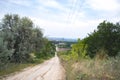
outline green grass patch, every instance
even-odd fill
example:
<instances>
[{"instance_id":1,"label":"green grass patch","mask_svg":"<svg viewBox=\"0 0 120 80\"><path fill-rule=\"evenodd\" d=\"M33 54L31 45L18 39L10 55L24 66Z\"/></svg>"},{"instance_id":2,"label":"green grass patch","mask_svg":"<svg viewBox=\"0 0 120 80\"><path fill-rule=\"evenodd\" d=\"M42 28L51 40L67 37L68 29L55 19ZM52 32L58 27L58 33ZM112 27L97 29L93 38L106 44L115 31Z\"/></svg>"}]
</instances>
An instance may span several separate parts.
<instances>
[{"instance_id":1,"label":"green grass patch","mask_svg":"<svg viewBox=\"0 0 120 80\"><path fill-rule=\"evenodd\" d=\"M35 64L30 63L22 64L24 63L20 64L8 63L10 64L6 64L5 67L7 68L2 68L4 69L0 70L0 76L1 76L12 73L18 71L22 70L22 69L30 66L34 66Z\"/></svg>"},{"instance_id":2,"label":"green grass patch","mask_svg":"<svg viewBox=\"0 0 120 80\"><path fill-rule=\"evenodd\" d=\"M28 63L21 63L17 64L13 63L7 63L6 65L2 65L0 68L0 77L3 77L11 73L18 72L24 69L24 68L31 67L44 62L46 60L50 59L52 57L46 57L39 59L35 59L32 61Z\"/></svg>"}]
</instances>

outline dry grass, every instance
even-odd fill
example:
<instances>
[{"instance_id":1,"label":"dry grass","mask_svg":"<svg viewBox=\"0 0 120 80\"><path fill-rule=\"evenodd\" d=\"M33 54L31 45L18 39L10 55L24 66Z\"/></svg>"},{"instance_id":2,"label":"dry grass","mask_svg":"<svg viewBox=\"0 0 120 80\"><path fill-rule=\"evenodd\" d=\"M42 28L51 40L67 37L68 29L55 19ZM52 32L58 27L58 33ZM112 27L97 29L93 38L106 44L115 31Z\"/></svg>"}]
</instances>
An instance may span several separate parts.
<instances>
[{"instance_id":1,"label":"dry grass","mask_svg":"<svg viewBox=\"0 0 120 80\"><path fill-rule=\"evenodd\" d=\"M72 59L66 59L64 55L64 58L61 54L60 59L61 57L61 61L63 65L66 70L66 80L120 80L120 57L105 59L102 60L98 59L79 59L81 60L74 59L70 58Z\"/></svg>"}]
</instances>

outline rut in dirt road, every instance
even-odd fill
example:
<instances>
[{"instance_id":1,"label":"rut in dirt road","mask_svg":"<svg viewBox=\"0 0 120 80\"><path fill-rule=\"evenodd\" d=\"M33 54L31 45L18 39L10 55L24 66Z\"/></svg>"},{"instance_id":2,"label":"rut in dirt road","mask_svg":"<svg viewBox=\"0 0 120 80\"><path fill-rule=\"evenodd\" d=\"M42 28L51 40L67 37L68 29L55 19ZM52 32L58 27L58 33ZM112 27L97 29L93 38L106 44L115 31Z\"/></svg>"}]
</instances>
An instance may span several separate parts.
<instances>
[{"instance_id":1,"label":"rut in dirt road","mask_svg":"<svg viewBox=\"0 0 120 80\"><path fill-rule=\"evenodd\" d=\"M24 71L20 72L19 73L12 76L10 76L6 78L2 79L5 80L65 80L65 73L64 75L65 72L63 68L60 63L59 59L56 55L55 57L41 64L28 69Z\"/></svg>"}]
</instances>

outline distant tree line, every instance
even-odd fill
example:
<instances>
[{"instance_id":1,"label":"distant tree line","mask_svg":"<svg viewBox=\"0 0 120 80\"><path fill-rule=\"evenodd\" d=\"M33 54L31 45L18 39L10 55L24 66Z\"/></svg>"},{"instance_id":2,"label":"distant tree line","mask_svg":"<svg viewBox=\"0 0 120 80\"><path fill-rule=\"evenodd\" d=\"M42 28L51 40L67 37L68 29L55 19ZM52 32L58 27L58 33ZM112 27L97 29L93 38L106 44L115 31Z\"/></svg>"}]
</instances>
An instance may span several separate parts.
<instances>
[{"instance_id":1,"label":"distant tree line","mask_svg":"<svg viewBox=\"0 0 120 80\"><path fill-rule=\"evenodd\" d=\"M1 64L10 63L19 63L30 62L36 58L40 58L54 55L55 49L55 48L54 44L53 44L45 38L44 39L43 34L40 28L36 27L30 19L26 17L22 17L22 18L20 17L16 14L6 14L0 23L0 66Z\"/></svg>"},{"instance_id":2,"label":"distant tree line","mask_svg":"<svg viewBox=\"0 0 120 80\"><path fill-rule=\"evenodd\" d=\"M75 53L79 55L77 56L84 57L88 56L92 58L93 58L98 55L99 55L100 58L109 57L114 57L120 54L120 23L116 23L116 24L110 22L104 21L98 25L97 30L96 30L92 33L88 34L88 37L85 38L81 40L79 39L77 43L73 45L72 46L72 53L75 54Z\"/></svg>"},{"instance_id":3,"label":"distant tree line","mask_svg":"<svg viewBox=\"0 0 120 80\"><path fill-rule=\"evenodd\" d=\"M51 42L58 45L58 47L67 48L71 48L71 45L76 43L78 41L60 41L52 40ZM64 45L61 45L60 47L59 43L64 43Z\"/></svg>"}]
</instances>

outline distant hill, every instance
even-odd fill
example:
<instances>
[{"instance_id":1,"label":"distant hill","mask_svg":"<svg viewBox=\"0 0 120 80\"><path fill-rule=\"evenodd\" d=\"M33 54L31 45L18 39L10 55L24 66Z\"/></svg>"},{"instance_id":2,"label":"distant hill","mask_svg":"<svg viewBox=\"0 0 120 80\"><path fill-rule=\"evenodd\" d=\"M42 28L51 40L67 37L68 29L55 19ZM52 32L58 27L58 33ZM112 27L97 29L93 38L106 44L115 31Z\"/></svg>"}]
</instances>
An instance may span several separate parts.
<instances>
[{"instance_id":1,"label":"distant hill","mask_svg":"<svg viewBox=\"0 0 120 80\"><path fill-rule=\"evenodd\" d=\"M73 42L77 42L77 39L65 38L60 38L52 37L48 37L48 40L53 41L60 41Z\"/></svg>"}]
</instances>

